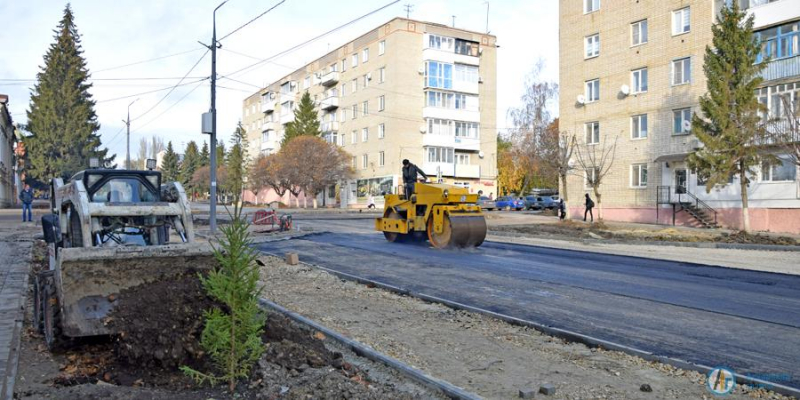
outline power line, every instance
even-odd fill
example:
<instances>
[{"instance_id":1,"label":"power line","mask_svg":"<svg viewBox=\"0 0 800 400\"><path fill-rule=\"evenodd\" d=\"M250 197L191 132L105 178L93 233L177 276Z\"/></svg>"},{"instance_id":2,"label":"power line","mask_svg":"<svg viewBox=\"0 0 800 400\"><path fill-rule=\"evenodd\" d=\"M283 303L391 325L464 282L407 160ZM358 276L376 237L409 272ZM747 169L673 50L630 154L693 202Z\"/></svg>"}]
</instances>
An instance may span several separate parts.
<instances>
[{"instance_id":1,"label":"power line","mask_svg":"<svg viewBox=\"0 0 800 400\"><path fill-rule=\"evenodd\" d=\"M209 79L207 77L190 82L180 83L174 86L163 87L163 88L147 91L133 94L115 98L100 100L96 101L96 103L102 103L109 102L136 97L142 95L154 93L166 90L173 89L178 86L183 86L192 84Z\"/></svg>"},{"instance_id":2,"label":"power line","mask_svg":"<svg viewBox=\"0 0 800 400\"><path fill-rule=\"evenodd\" d=\"M154 80L171 80L182 79L179 77L138 77L134 78L90 78L86 81L131 81ZM37 79L28 79L6 78L0 78L0 82L34 82L39 80ZM202 77L187 77L190 79L196 79Z\"/></svg>"},{"instance_id":3,"label":"power line","mask_svg":"<svg viewBox=\"0 0 800 400\"><path fill-rule=\"evenodd\" d=\"M150 120L138 126L132 133L136 132L140 130L144 127L153 122L159 118L166 113L176 105L180 103L193 92L200 87L203 86L203 82L201 82L185 94L179 99L174 103L164 110L159 114Z\"/></svg>"},{"instance_id":4,"label":"power line","mask_svg":"<svg viewBox=\"0 0 800 400\"><path fill-rule=\"evenodd\" d=\"M320 39L325 36L342 29L350 25L387 8L399 2L401 0L396 0L381 7L328 31L315 37L276 54L272 56L235 71L227 74L220 78L236 75L242 72L265 63L309 44Z\"/></svg>"},{"instance_id":5,"label":"power line","mask_svg":"<svg viewBox=\"0 0 800 400\"><path fill-rule=\"evenodd\" d=\"M258 85L256 85L241 81L228 77L223 77L219 79L225 79L238 83L250 86L255 87L259 89L262 89L262 87Z\"/></svg>"},{"instance_id":6,"label":"power line","mask_svg":"<svg viewBox=\"0 0 800 400\"><path fill-rule=\"evenodd\" d=\"M219 42L223 40L237 32L248 25L271 11L285 2L285 0L281 0L281 1L272 7L260 14L244 24L235 29L221 38L217 40Z\"/></svg>"},{"instance_id":7,"label":"power line","mask_svg":"<svg viewBox=\"0 0 800 400\"><path fill-rule=\"evenodd\" d=\"M181 52L168 55L146 60L140 61L118 66L97 70L92 73L97 73L126 67L150 62L168 58L180 55L186 54L200 50L202 50L200 47L195 49L189 50Z\"/></svg>"},{"instance_id":8,"label":"power line","mask_svg":"<svg viewBox=\"0 0 800 400\"><path fill-rule=\"evenodd\" d=\"M107 147L111 148L111 143L113 143L116 138L125 128L125 126L124 126L118 131L117 131L107 143Z\"/></svg>"},{"instance_id":9,"label":"power line","mask_svg":"<svg viewBox=\"0 0 800 400\"><path fill-rule=\"evenodd\" d=\"M258 57L246 54L238 51L232 50L228 48L222 47L224 48L220 48L220 50L232 53L237 55L255 60L263 60L259 57ZM289 66L272 61L268 62L273 65L288 69L295 69L295 67Z\"/></svg>"},{"instance_id":10,"label":"power line","mask_svg":"<svg viewBox=\"0 0 800 400\"><path fill-rule=\"evenodd\" d=\"M203 54L189 70L180 81L176 84L157 102L150 108L135 118L130 121L135 121L141 118L157 107L164 100L179 86L180 86L182 82L197 66L202 61L205 56L210 51L206 50Z\"/></svg>"}]
</instances>

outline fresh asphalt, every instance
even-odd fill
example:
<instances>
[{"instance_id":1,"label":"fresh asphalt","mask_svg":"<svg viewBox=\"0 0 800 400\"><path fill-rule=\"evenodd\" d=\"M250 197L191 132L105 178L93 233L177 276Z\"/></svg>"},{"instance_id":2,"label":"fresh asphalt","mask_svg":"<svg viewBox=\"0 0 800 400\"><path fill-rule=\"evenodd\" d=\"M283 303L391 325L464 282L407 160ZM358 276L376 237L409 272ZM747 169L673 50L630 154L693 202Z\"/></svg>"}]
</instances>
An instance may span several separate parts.
<instances>
[{"instance_id":1,"label":"fresh asphalt","mask_svg":"<svg viewBox=\"0 0 800 400\"><path fill-rule=\"evenodd\" d=\"M288 240L260 244L258 248L271 253L298 252L303 261L382 283L613 342L659 355L713 367L724 366L738 374L759 377L794 388L800 388L800 276L786 275L649 259L493 242L486 242L480 248L467 250L436 250L428 246L390 243L372 228L372 220L355 217L332 220L303 219L296 224L307 229L331 231Z\"/></svg>"}]
</instances>

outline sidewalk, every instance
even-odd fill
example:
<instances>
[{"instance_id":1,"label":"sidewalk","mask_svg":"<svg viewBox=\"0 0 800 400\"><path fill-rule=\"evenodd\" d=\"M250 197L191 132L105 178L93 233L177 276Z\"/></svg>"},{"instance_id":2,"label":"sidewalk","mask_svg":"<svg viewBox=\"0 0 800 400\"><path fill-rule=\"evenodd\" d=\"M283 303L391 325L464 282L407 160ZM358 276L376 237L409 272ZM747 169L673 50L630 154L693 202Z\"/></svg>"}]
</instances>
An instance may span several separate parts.
<instances>
[{"instance_id":1,"label":"sidewalk","mask_svg":"<svg viewBox=\"0 0 800 400\"><path fill-rule=\"evenodd\" d=\"M4 260L0 264L0 384L0 398L12 398L14 383L16 376L19 342L22 328L27 290L28 276L33 235L39 230L32 222L22 226L16 218L12 221L4 217L0 223L0 259Z\"/></svg>"}]
</instances>

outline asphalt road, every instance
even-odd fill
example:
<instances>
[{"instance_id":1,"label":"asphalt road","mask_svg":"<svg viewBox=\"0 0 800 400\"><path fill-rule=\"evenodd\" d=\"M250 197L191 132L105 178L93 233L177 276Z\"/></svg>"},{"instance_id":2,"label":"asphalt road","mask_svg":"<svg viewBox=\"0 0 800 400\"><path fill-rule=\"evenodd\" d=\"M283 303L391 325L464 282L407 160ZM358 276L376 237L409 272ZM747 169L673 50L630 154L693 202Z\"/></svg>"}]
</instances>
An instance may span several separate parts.
<instances>
[{"instance_id":1,"label":"asphalt road","mask_svg":"<svg viewBox=\"0 0 800 400\"><path fill-rule=\"evenodd\" d=\"M299 225L313 225L315 230L326 228L337 233L321 233L291 240L260 244L259 249L272 252L298 251L302 260L336 270L422 293L614 342L660 355L709 366L725 366L740 374L761 377L800 389L800 276L796 276L705 266L695 264L490 242L471 250L435 250L426 245L395 244L386 242L382 234L372 231L372 221L364 219L298 221Z\"/></svg>"}]
</instances>

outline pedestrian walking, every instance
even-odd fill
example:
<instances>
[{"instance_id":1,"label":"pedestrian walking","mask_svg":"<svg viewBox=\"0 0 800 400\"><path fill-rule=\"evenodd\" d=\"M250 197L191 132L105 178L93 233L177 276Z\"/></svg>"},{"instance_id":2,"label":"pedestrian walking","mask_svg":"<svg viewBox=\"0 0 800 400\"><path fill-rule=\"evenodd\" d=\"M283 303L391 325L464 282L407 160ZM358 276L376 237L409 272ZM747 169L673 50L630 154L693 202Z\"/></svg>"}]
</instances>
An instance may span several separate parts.
<instances>
[{"instance_id":1,"label":"pedestrian walking","mask_svg":"<svg viewBox=\"0 0 800 400\"><path fill-rule=\"evenodd\" d=\"M28 184L26 184L21 192L20 191L19 198L22 203L22 222L32 222L32 210L33 194L32 190ZM26 210L27 212L27 218L26 215Z\"/></svg>"},{"instance_id":2,"label":"pedestrian walking","mask_svg":"<svg viewBox=\"0 0 800 400\"><path fill-rule=\"evenodd\" d=\"M369 194L368 199L368 203L367 207L370 209L374 208L376 207L374 198L372 194Z\"/></svg>"},{"instance_id":3,"label":"pedestrian walking","mask_svg":"<svg viewBox=\"0 0 800 400\"><path fill-rule=\"evenodd\" d=\"M586 193L585 196L585 206L584 221L586 221L587 213L591 218L591 222L593 222L593 214L592 210L594 206L594 202L593 201L588 193Z\"/></svg>"},{"instance_id":4,"label":"pedestrian walking","mask_svg":"<svg viewBox=\"0 0 800 400\"><path fill-rule=\"evenodd\" d=\"M560 198L558 207L559 213L559 218L560 220L564 220L566 216L566 207L565 203L563 199L561 199Z\"/></svg>"}]
</instances>

